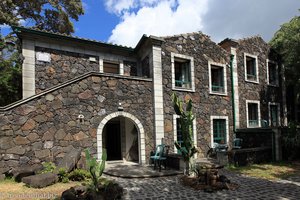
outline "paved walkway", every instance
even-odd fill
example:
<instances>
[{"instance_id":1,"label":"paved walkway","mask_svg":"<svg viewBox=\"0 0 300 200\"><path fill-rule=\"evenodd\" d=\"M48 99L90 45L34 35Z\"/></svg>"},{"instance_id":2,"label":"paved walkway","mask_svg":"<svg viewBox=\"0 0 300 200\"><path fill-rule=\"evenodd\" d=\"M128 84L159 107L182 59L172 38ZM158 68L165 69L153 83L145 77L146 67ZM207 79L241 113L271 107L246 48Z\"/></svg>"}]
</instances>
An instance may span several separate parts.
<instances>
[{"instance_id":1,"label":"paved walkway","mask_svg":"<svg viewBox=\"0 0 300 200\"><path fill-rule=\"evenodd\" d=\"M236 174L225 170L221 170L220 174L225 174L233 183L237 183L241 186L237 190L231 191L225 190L212 193L208 193L201 191L197 191L187 187L182 186L179 181L180 175L175 176L171 176L151 178L130 178L132 179L117 177L108 176L113 179L114 179L122 185L125 190L124 199L146 199L170 200L177 199L181 200L194 199L205 199L210 200L219 199L224 200L239 199L243 200L248 199L268 200L266 199L284 200L288 199L293 200L300 200L300 181L299 177L290 180L272 181L254 178Z\"/></svg>"},{"instance_id":2,"label":"paved walkway","mask_svg":"<svg viewBox=\"0 0 300 200\"><path fill-rule=\"evenodd\" d=\"M161 171L153 169L153 166L142 165L142 166L136 163L130 162L116 161L118 162L107 162L105 168L104 174L117 177L128 178L150 178L157 177L170 176L179 175L183 173L182 171L174 170L169 168L168 167L166 171L163 166L161 170Z\"/></svg>"}]
</instances>

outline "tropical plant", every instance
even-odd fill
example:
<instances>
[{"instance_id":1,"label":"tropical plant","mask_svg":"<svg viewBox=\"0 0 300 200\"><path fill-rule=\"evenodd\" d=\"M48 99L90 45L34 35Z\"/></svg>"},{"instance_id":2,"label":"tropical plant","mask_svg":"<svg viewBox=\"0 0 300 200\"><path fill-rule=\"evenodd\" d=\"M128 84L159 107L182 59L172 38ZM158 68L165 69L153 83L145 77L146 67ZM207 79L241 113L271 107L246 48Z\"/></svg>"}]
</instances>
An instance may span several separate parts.
<instances>
[{"instance_id":1,"label":"tropical plant","mask_svg":"<svg viewBox=\"0 0 300 200\"><path fill-rule=\"evenodd\" d=\"M175 93L173 93L172 98L173 105L175 112L179 117L180 128L181 130L183 143L179 144L178 141L175 141L175 145L176 147L181 153L185 162L185 174L189 176L189 167L191 158L192 158L197 151L196 147L194 146L192 124L193 124L194 116L192 110L192 101L190 98L189 100L185 102L185 107L184 109L183 101L179 99Z\"/></svg>"},{"instance_id":2,"label":"tropical plant","mask_svg":"<svg viewBox=\"0 0 300 200\"><path fill-rule=\"evenodd\" d=\"M93 191L99 192L99 189L101 185L100 178L102 175L105 168L105 162L107 159L107 155L105 149L103 149L101 161L97 161L96 158L92 157L89 151L89 150L86 149L85 152L86 158L86 162L90 173L92 178L92 183L90 186Z\"/></svg>"}]
</instances>

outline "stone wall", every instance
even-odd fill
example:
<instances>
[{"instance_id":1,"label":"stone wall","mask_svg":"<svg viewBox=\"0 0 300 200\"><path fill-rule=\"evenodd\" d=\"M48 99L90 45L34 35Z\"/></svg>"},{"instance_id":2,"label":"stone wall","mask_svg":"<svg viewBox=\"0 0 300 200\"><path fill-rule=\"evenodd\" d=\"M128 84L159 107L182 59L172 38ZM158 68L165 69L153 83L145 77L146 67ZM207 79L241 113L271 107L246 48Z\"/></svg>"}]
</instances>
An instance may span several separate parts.
<instances>
[{"instance_id":1,"label":"stone wall","mask_svg":"<svg viewBox=\"0 0 300 200\"><path fill-rule=\"evenodd\" d=\"M90 149L94 155L97 151L97 144L96 135L99 124L104 117L112 113L117 111L118 103L121 102L125 112L130 113L140 120L145 130L146 150L146 155L150 155L150 152L153 148L153 106L152 98L148 98L152 95L152 82L148 79L142 79L122 78L119 76L106 76L94 73L89 76L85 76L77 81L68 85L46 93L39 95L31 100L26 100L19 105L5 111L0 111L0 167L16 166L22 164L28 164L39 163L43 161L58 161L67 152L75 148ZM84 119L81 123L78 118L79 113L84 115Z\"/></svg>"},{"instance_id":2,"label":"stone wall","mask_svg":"<svg viewBox=\"0 0 300 200\"><path fill-rule=\"evenodd\" d=\"M35 85L36 89L36 94L37 94L44 90L57 85L71 79L79 76L85 73L93 71L99 72L99 57L91 56L97 59L94 61L89 61L89 55L51 49L46 48L36 47L35 50L38 53L46 53L50 54L50 58L51 58L50 62L38 61L36 56L35 75L36 81Z\"/></svg>"},{"instance_id":3,"label":"stone wall","mask_svg":"<svg viewBox=\"0 0 300 200\"><path fill-rule=\"evenodd\" d=\"M282 93L281 87L268 86L267 75L267 59L275 61L279 60L272 53L268 44L260 37L252 37L238 41L237 52L238 83L239 87L239 97L240 119L240 128L246 128L247 126L246 100L256 100L260 101L261 115L261 119L265 120L269 120L268 111L268 102L282 102ZM253 55L257 55L258 61L259 79L259 83L253 83L245 81L244 53L252 54ZM280 73L280 62L279 65L279 75ZM280 75L278 80L281 80ZM281 85L281 82L278 83Z\"/></svg>"},{"instance_id":4,"label":"stone wall","mask_svg":"<svg viewBox=\"0 0 300 200\"><path fill-rule=\"evenodd\" d=\"M211 143L211 123L210 116L228 116L229 122L229 138L232 138L232 118L231 95L230 70L231 69L227 68L227 95L222 96L220 95L210 94L209 89L209 80L208 61L224 64L228 64L230 57L228 53L209 39L209 37L201 33L193 33L191 34L187 34L164 38L166 42L162 46L163 85L164 99L165 129L165 137L166 141L171 147L172 150L174 145L173 118L174 110L172 105L171 96L173 92L176 92L181 98L186 100L191 98L193 102L194 112L196 119L197 145L200 152L200 156L205 156ZM195 92L175 90L172 90L171 56L171 52L193 57L194 61ZM231 139L229 143L231 145Z\"/></svg>"}]
</instances>

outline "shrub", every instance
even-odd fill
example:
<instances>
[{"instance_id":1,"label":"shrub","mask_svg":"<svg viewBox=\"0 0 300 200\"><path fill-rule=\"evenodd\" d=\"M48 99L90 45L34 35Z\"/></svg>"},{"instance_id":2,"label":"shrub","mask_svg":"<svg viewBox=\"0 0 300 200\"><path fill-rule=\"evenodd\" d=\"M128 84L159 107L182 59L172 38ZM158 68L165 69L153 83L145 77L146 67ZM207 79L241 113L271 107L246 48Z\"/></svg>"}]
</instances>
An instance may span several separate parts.
<instances>
[{"instance_id":1,"label":"shrub","mask_svg":"<svg viewBox=\"0 0 300 200\"><path fill-rule=\"evenodd\" d=\"M87 179L90 179L91 178L91 174L86 170L82 169L75 169L74 171L70 172L70 174L68 176L69 180L76 181L83 181Z\"/></svg>"},{"instance_id":2,"label":"shrub","mask_svg":"<svg viewBox=\"0 0 300 200\"><path fill-rule=\"evenodd\" d=\"M43 167L43 171L42 169L40 173L44 173L53 172L54 171L56 167L54 163L52 162L46 162L42 163Z\"/></svg>"},{"instance_id":3,"label":"shrub","mask_svg":"<svg viewBox=\"0 0 300 200\"><path fill-rule=\"evenodd\" d=\"M69 181L68 174L65 168L60 168L57 175L58 175L59 182L68 183Z\"/></svg>"}]
</instances>

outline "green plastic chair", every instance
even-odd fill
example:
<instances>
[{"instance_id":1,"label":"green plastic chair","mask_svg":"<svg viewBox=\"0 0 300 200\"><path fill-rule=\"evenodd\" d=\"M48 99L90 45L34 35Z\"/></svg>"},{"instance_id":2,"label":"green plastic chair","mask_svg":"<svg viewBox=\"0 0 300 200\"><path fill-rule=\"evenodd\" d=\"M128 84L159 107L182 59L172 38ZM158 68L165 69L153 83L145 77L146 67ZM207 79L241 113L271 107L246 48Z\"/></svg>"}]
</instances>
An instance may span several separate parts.
<instances>
[{"instance_id":1,"label":"green plastic chair","mask_svg":"<svg viewBox=\"0 0 300 200\"><path fill-rule=\"evenodd\" d=\"M154 171L158 165L159 169L160 172L161 170L161 164L164 163L165 170L166 168L166 160L167 158L165 153L166 149L166 146L163 144L159 145L157 145L155 153L152 157L151 155L150 158L153 162L154 164Z\"/></svg>"}]
</instances>

